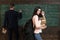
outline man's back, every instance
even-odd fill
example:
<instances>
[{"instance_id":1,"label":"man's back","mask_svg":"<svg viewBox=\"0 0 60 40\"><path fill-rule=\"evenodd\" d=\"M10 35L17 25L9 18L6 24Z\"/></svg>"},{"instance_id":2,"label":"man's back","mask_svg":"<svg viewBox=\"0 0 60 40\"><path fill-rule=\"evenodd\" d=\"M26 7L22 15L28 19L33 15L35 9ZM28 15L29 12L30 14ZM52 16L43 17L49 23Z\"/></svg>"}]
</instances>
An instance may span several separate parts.
<instances>
[{"instance_id":1,"label":"man's back","mask_svg":"<svg viewBox=\"0 0 60 40\"><path fill-rule=\"evenodd\" d=\"M14 27L18 26L18 12L17 12L13 10L10 10L5 13L5 14L7 18L6 17L7 21L6 20L7 23L7 27Z\"/></svg>"},{"instance_id":2,"label":"man's back","mask_svg":"<svg viewBox=\"0 0 60 40\"><path fill-rule=\"evenodd\" d=\"M13 39L12 36L14 31L16 39L17 40L19 40L19 36L18 27L18 18L21 19L22 17L22 16L21 12L18 12L14 11L14 4L12 4L11 3L10 8L9 10L5 12L5 17L3 27L3 29L1 30L5 31L6 30L7 31L8 35L8 40L12 40ZM7 28L8 29L6 29L6 28Z\"/></svg>"}]
</instances>

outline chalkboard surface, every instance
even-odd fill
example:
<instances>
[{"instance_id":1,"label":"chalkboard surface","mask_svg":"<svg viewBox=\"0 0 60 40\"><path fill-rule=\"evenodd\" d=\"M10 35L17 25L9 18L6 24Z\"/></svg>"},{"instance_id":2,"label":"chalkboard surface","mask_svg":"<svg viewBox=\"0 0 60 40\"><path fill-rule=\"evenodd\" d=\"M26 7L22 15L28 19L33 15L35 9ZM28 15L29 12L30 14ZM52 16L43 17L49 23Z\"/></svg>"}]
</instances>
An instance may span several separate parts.
<instances>
[{"instance_id":1,"label":"chalkboard surface","mask_svg":"<svg viewBox=\"0 0 60 40\"><path fill-rule=\"evenodd\" d=\"M15 6L15 10L18 11L21 9L22 11L23 18L20 20L18 20L19 27L21 25L22 26L23 25L24 26L27 20L29 20L31 18L34 11L34 8L38 6L40 6L41 7L44 12L45 10L45 14L47 21L47 26L59 26L59 15L60 17L59 13L60 13L59 9L60 5L56 4L16 4ZM0 10L1 8L0 12L1 16L1 25L3 25L4 19L4 15L6 10L7 12L8 8L9 5L4 5L6 4L2 5L4 4L0 5Z\"/></svg>"}]
</instances>

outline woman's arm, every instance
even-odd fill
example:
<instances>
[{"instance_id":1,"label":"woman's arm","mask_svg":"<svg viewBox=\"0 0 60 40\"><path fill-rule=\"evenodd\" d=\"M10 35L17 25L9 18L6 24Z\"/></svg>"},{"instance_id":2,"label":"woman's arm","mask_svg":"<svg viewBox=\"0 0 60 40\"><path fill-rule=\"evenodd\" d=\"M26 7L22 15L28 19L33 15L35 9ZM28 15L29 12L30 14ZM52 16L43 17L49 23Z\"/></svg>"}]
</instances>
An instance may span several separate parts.
<instances>
[{"instance_id":1,"label":"woman's arm","mask_svg":"<svg viewBox=\"0 0 60 40\"><path fill-rule=\"evenodd\" d=\"M41 25L40 26L41 23L41 19L39 22L38 17L36 14L33 18L33 23L36 29L40 29Z\"/></svg>"}]
</instances>

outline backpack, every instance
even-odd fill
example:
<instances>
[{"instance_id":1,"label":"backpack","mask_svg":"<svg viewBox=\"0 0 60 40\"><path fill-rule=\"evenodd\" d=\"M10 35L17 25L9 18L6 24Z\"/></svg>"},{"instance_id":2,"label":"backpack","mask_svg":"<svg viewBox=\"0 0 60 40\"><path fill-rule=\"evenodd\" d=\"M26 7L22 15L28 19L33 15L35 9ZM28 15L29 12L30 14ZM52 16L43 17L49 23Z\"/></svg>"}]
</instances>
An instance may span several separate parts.
<instances>
[{"instance_id":1,"label":"backpack","mask_svg":"<svg viewBox=\"0 0 60 40\"><path fill-rule=\"evenodd\" d=\"M24 27L24 32L27 33L33 32L33 28L32 19L29 19L26 23Z\"/></svg>"},{"instance_id":2,"label":"backpack","mask_svg":"<svg viewBox=\"0 0 60 40\"><path fill-rule=\"evenodd\" d=\"M35 40L34 34L34 30L32 22L32 19L31 19L27 21L24 27L24 40Z\"/></svg>"}]
</instances>

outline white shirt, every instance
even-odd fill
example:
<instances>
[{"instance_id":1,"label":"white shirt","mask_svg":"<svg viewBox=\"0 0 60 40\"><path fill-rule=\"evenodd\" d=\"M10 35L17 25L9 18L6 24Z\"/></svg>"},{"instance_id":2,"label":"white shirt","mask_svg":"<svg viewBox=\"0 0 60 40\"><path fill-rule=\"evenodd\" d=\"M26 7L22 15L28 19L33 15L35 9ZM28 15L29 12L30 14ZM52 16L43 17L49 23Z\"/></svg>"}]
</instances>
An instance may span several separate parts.
<instances>
[{"instance_id":1,"label":"white shirt","mask_svg":"<svg viewBox=\"0 0 60 40\"><path fill-rule=\"evenodd\" d=\"M35 27L34 33L42 33L42 29L40 28L41 26L41 20L38 20L38 16L36 14L34 17L33 15L32 21L33 19L33 23L36 28ZM38 28L40 29L35 29Z\"/></svg>"}]
</instances>

